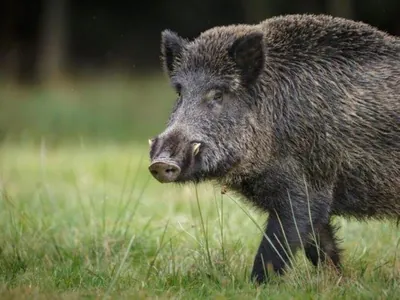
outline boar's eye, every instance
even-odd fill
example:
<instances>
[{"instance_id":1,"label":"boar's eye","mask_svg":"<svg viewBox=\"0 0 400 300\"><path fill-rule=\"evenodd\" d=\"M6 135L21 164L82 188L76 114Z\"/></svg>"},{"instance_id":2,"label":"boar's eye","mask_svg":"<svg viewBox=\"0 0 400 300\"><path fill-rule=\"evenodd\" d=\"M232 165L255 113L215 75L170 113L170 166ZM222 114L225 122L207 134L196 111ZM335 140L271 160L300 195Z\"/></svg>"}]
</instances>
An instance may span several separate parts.
<instances>
[{"instance_id":1,"label":"boar's eye","mask_svg":"<svg viewBox=\"0 0 400 300\"><path fill-rule=\"evenodd\" d=\"M219 90L212 90L207 94L206 99L209 101L221 102L223 99L223 91Z\"/></svg>"},{"instance_id":2,"label":"boar's eye","mask_svg":"<svg viewBox=\"0 0 400 300\"><path fill-rule=\"evenodd\" d=\"M181 94L182 86L180 84L176 84L175 86L175 90L179 98L180 96L181 98Z\"/></svg>"},{"instance_id":3,"label":"boar's eye","mask_svg":"<svg viewBox=\"0 0 400 300\"><path fill-rule=\"evenodd\" d=\"M219 90L218 90L214 92L213 99L215 101L221 101L223 97L223 92Z\"/></svg>"}]
</instances>

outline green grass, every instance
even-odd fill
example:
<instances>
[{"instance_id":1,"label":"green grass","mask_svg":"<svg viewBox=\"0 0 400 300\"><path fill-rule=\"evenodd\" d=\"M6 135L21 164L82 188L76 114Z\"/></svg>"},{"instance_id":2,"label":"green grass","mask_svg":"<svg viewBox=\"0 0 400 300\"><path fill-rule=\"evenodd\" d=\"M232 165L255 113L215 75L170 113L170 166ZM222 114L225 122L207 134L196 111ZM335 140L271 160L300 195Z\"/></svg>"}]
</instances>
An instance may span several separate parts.
<instances>
[{"instance_id":1,"label":"green grass","mask_svg":"<svg viewBox=\"0 0 400 300\"><path fill-rule=\"evenodd\" d=\"M164 126L175 99L175 94L164 76L157 74L130 79L125 77L89 78L78 78L61 84L53 88L27 87L16 86L5 82L0 82L0 140L5 139L22 142L35 140L39 141L44 135L48 143L55 144L69 142L76 143L82 140L95 142L108 140L121 142L146 141Z\"/></svg>"},{"instance_id":2,"label":"green grass","mask_svg":"<svg viewBox=\"0 0 400 300\"><path fill-rule=\"evenodd\" d=\"M359 223L336 219L342 227L339 233L344 240L344 274L341 278L328 269L313 269L301 253L297 256L292 270L282 278L275 278L266 287L256 288L247 282L252 260L261 235L257 226L262 226L265 217L230 194L222 195L217 187L207 184L196 187L192 185L185 186L163 185L152 180L147 170L147 145L139 144L120 145L112 144L49 147L44 140L40 146L3 144L0 156L0 222L1 226L0 245L0 298L61 299L101 298L105 297L135 299L159 298L192 299L281 299L341 299L394 299L400 295L400 262L397 257L399 238L398 228L386 222Z\"/></svg>"},{"instance_id":3,"label":"green grass","mask_svg":"<svg viewBox=\"0 0 400 300\"><path fill-rule=\"evenodd\" d=\"M178 186L161 184L152 179L147 169L148 159L147 138L161 131L171 108L174 95L165 78L142 78L134 81L122 78L88 82L80 80L51 89L15 87L4 83L0 85L0 273L0 299L101 299L109 297L115 299L336 299L400 299L399 229L389 222L361 223L336 219L341 226L339 234L342 239L344 271L342 278L328 268L314 269L301 252L297 255L292 269L282 278L273 278L267 286L256 288L248 282L253 258L261 237L260 229L267 218L230 193L221 196L219 188L210 184Z\"/></svg>"}]
</instances>

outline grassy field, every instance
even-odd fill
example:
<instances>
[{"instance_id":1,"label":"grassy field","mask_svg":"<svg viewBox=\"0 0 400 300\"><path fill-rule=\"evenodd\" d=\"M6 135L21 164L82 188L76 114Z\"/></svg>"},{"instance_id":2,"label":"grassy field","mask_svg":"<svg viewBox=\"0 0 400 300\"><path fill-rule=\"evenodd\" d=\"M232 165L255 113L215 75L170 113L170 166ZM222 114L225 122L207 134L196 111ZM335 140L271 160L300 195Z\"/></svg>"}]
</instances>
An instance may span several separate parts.
<instances>
[{"instance_id":1,"label":"grassy field","mask_svg":"<svg viewBox=\"0 0 400 300\"><path fill-rule=\"evenodd\" d=\"M161 129L167 115L171 98L166 89L166 82L107 87L94 85L75 87L80 93L31 91L13 91L4 88L1 94L19 98L23 102L4 105L1 111L0 124L7 135L0 146L0 299L216 299L400 299L400 234L395 225L388 222L357 223L339 218L335 220L341 227L339 234L343 240L344 256L344 275L339 276L328 269L313 269L301 252L296 258L294 267L283 278L274 278L267 286L257 288L248 283L248 277L261 234L259 228L267 218L230 193L221 196L219 188L209 184L184 186L162 185L151 178L147 170L148 158L146 136ZM81 97L90 99L85 106L79 102ZM170 98L161 104L159 98L166 95ZM106 102L115 97L116 107ZM53 104L49 95L56 97ZM130 117L127 108L132 107Z\"/></svg>"}]
</instances>

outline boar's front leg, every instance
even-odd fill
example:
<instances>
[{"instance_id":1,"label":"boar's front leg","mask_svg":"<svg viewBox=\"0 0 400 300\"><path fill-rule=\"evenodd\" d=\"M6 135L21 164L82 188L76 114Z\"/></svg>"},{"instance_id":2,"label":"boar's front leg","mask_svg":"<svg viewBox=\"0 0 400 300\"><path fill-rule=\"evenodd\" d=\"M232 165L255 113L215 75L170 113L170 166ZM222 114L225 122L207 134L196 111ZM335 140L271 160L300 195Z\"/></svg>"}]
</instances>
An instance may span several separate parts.
<instances>
[{"instance_id":1,"label":"boar's front leg","mask_svg":"<svg viewBox=\"0 0 400 300\"><path fill-rule=\"evenodd\" d=\"M282 274L286 267L290 265L290 257L302 246L307 246L313 233L313 226L322 223L327 223L329 219L329 208L331 201L331 194L329 191L307 194L300 189L292 190L286 192L286 197L283 196L271 199L275 206L270 212L265 232L255 257L251 277L252 280L258 283L263 283L267 280L268 272L272 270L278 274Z\"/></svg>"}]
</instances>

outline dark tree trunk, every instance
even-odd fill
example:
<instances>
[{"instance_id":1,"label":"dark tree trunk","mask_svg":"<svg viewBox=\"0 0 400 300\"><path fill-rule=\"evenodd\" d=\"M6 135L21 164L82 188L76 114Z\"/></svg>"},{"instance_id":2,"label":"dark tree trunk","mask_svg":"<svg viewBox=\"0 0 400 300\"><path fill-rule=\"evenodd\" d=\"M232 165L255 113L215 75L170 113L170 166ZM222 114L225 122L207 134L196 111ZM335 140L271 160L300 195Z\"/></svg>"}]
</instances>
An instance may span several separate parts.
<instances>
[{"instance_id":1,"label":"dark tree trunk","mask_svg":"<svg viewBox=\"0 0 400 300\"><path fill-rule=\"evenodd\" d=\"M19 83L26 84L32 84L37 82L37 63L38 41L38 33L41 8L41 3L37 0L24 0L17 9L17 21L15 30L17 43L17 59L18 63L17 79Z\"/></svg>"},{"instance_id":2,"label":"dark tree trunk","mask_svg":"<svg viewBox=\"0 0 400 300\"><path fill-rule=\"evenodd\" d=\"M66 36L67 8L68 0L43 0L43 14L40 25L40 35L39 39L40 43L40 49L38 57L38 73L40 81L44 83L50 83L59 80L62 76L64 69L64 63L66 52Z\"/></svg>"}]
</instances>

